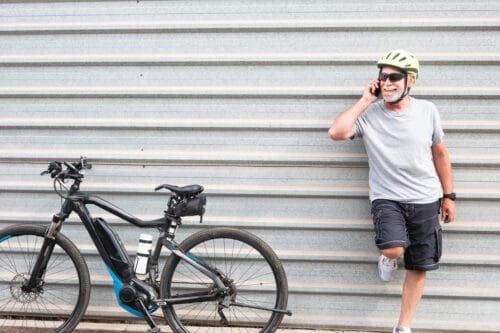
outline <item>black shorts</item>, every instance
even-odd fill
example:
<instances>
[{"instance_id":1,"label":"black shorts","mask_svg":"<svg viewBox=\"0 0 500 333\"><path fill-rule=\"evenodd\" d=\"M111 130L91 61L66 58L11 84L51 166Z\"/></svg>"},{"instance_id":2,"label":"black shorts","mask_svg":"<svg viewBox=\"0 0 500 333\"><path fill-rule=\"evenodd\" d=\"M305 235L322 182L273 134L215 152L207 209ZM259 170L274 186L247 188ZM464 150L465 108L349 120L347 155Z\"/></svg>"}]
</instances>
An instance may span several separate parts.
<instances>
[{"instance_id":1,"label":"black shorts","mask_svg":"<svg viewBox=\"0 0 500 333\"><path fill-rule=\"evenodd\" d=\"M438 269L438 265L442 252L442 232L439 219L439 215L441 204L441 200L428 204L410 204L387 200L379 199L372 202L372 213L375 231L375 240L377 247L381 250L396 247L404 247L405 251L404 258L405 268L409 270L426 271Z\"/></svg>"}]
</instances>

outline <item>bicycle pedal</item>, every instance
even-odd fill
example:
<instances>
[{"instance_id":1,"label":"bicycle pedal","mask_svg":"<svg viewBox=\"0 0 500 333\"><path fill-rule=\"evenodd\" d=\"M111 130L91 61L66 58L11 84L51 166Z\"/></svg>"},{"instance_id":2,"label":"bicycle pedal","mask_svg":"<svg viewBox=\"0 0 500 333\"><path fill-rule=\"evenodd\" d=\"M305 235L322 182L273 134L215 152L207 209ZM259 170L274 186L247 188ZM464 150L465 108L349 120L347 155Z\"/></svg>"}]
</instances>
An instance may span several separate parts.
<instances>
[{"instance_id":1,"label":"bicycle pedal","mask_svg":"<svg viewBox=\"0 0 500 333\"><path fill-rule=\"evenodd\" d=\"M160 332L160 328L157 326L147 309L142 298L139 297L136 301L136 306L143 315L144 317L143 319L147 322L150 327L147 332L148 333L156 333Z\"/></svg>"}]
</instances>

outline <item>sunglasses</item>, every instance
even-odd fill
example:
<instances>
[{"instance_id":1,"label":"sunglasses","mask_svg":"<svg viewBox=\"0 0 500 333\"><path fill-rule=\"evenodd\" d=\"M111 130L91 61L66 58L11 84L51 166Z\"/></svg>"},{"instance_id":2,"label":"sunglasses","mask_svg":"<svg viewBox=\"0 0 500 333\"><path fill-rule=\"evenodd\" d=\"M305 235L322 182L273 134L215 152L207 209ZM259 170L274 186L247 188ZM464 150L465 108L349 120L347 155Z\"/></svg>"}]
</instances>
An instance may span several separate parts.
<instances>
[{"instance_id":1,"label":"sunglasses","mask_svg":"<svg viewBox=\"0 0 500 333\"><path fill-rule=\"evenodd\" d=\"M393 73L389 74L381 72L380 71L378 78L378 80L382 81L386 81L389 77L389 80L392 82L396 82L402 80L402 79L407 77L407 74L405 73Z\"/></svg>"}]
</instances>

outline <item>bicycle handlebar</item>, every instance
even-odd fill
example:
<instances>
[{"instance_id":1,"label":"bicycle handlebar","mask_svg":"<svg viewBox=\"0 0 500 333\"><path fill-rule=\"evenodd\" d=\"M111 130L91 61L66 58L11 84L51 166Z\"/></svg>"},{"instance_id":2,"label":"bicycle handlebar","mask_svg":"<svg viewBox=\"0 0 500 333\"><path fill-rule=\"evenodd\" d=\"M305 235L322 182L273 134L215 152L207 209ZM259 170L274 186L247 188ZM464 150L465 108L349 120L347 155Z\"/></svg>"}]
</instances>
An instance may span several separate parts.
<instances>
[{"instance_id":1,"label":"bicycle handlebar","mask_svg":"<svg viewBox=\"0 0 500 333\"><path fill-rule=\"evenodd\" d=\"M66 162L54 161L49 163L47 170L43 171L40 175L50 174L51 178L55 178L64 179L68 178L75 179L79 179L85 177L81 171L87 169L91 169L92 165L87 162L87 157L81 156L79 161L71 163ZM67 169L62 169L64 165Z\"/></svg>"}]
</instances>

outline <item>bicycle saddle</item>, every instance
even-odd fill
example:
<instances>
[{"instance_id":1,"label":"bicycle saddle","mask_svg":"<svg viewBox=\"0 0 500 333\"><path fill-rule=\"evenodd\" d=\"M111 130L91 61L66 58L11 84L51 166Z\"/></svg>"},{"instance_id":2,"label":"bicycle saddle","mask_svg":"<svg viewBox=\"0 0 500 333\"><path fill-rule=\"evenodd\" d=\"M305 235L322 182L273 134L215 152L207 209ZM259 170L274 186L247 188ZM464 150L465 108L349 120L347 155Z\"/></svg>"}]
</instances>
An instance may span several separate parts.
<instances>
[{"instance_id":1,"label":"bicycle saddle","mask_svg":"<svg viewBox=\"0 0 500 333\"><path fill-rule=\"evenodd\" d=\"M181 187L173 185L167 184L163 184L156 187L154 191L157 191L161 189L167 189L173 192L178 195L183 196L194 196L202 192L203 192L204 188L203 186L195 184Z\"/></svg>"}]
</instances>

